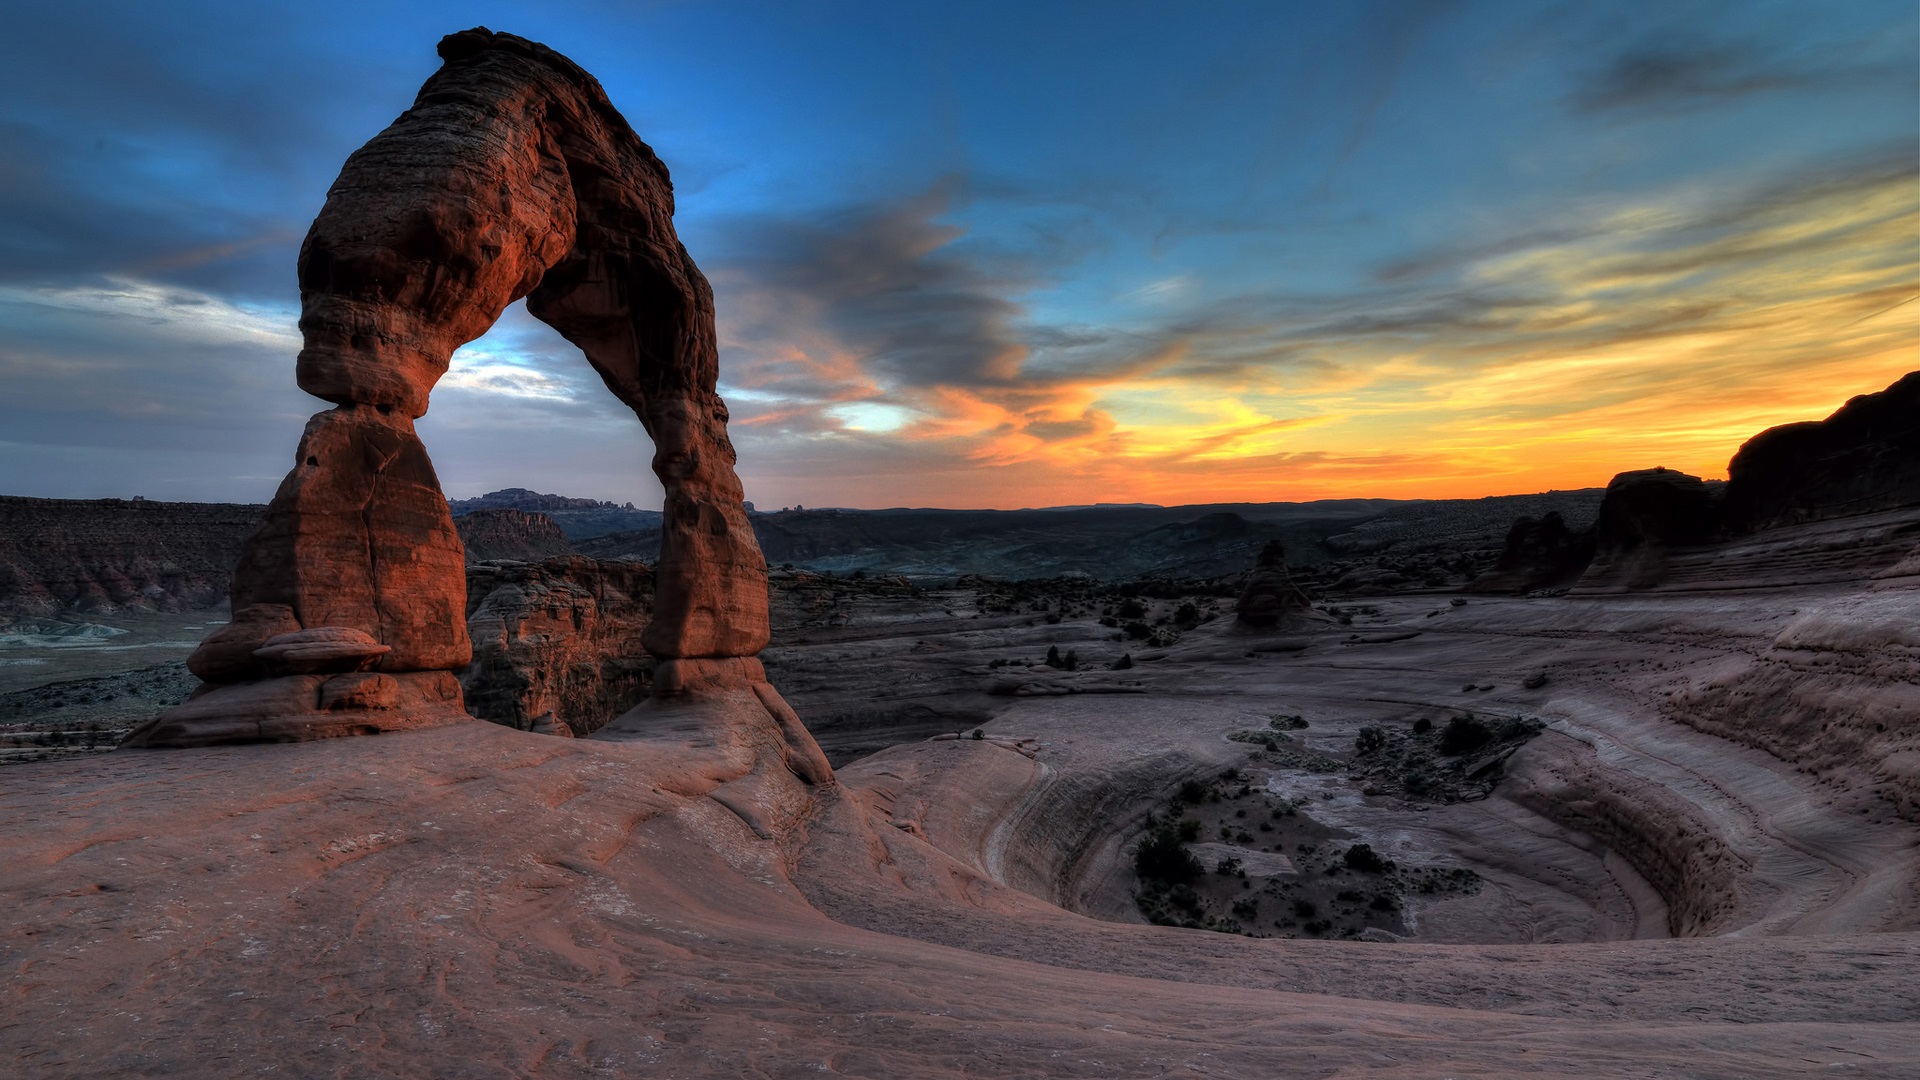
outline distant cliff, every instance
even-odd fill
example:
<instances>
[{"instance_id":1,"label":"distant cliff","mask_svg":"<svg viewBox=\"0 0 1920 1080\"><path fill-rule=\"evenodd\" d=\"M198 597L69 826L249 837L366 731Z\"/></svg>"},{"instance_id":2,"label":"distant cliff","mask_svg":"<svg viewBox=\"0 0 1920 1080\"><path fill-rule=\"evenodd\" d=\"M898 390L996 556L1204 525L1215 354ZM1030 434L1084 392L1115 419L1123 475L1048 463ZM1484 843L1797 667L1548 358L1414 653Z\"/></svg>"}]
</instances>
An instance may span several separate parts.
<instances>
[{"instance_id":1,"label":"distant cliff","mask_svg":"<svg viewBox=\"0 0 1920 1080\"><path fill-rule=\"evenodd\" d=\"M470 512L456 519L456 527L465 549L467 563L494 560L540 561L549 558L574 554L573 550L559 526L546 514L510 509L486 509Z\"/></svg>"},{"instance_id":2,"label":"distant cliff","mask_svg":"<svg viewBox=\"0 0 1920 1080\"><path fill-rule=\"evenodd\" d=\"M0 496L0 615L50 614L64 609L107 612L126 608L171 611L210 607L222 604L243 539L260 523L265 507L251 504L183 503L142 500L59 500Z\"/></svg>"}]
</instances>

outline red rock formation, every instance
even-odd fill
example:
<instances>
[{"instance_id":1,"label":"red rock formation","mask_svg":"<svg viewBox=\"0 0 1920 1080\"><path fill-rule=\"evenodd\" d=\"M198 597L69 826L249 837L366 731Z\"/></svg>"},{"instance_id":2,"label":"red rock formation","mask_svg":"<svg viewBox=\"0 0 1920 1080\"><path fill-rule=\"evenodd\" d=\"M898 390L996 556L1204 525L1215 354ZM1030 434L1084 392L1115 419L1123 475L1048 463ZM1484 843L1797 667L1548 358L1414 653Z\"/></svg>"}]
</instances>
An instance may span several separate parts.
<instances>
[{"instance_id":1,"label":"red rock formation","mask_svg":"<svg viewBox=\"0 0 1920 1080\"><path fill-rule=\"evenodd\" d=\"M662 682L696 696L715 681L766 697L755 656L769 638L766 566L746 517L718 383L712 290L675 235L670 176L586 72L542 45L480 28L450 35L438 47L445 64L423 87L412 108L349 158L302 246L299 263L304 344L295 369L300 387L338 407L309 421L295 464L242 555L232 586L233 608L282 605L306 631L356 631L389 651L369 659L382 674L446 674L470 662L462 547L429 460L412 427L456 348L484 333L515 299L582 349L609 389L635 411L656 446L652 465L666 491L653 618L644 632L644 651L662 659ZM312 675L219 686L128 739L134 745L201 743L185 713L237 739L353 733L330 718L327 702L407 700L406 692L328 698ZM274 629L265 620L232 627L196 669L231 674L250 634ZM251 719L282 708L286 723L221 726L215 719L226 700ZM386 730L397 711L383 704L364 710L368 730ZM770 707L761 719L784 731L788 718ZM795 761L819 755L807 737ZM793 770L811 780L811 763Z\"/></svg>"},{"instance_id":2,"label":"red rock formation","mask_svg":"<svg viewBox=\"0 0 1920 1080\"><path fill-rule=\"evenodd\" d=\"M480 718L515 728L585 737L645 699L654 662L640 645L642 635L652 616L654 569L642 563L566 557L538 563L477 563L469 565L468 633L474 644L473 662L461 676L468 711Z\"/></svg>"}]
</instances>

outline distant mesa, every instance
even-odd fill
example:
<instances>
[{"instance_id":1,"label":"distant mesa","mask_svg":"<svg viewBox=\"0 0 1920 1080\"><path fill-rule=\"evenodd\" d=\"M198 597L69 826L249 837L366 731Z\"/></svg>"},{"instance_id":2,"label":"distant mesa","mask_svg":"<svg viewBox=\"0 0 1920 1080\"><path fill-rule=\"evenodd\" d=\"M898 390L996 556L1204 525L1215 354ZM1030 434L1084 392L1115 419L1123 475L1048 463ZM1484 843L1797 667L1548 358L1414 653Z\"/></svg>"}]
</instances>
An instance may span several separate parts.
<instances>
[{"instance_id":1,"label":"distant mesa","mask_svg":"<svg viewBox=\"0 0 1920 1080\"><path fill-rule=\"evenodd\" d=\"M532 512L597 510L632 511L636 508L631 502L623 504L585 498L578 498L535 492L529 489L518 487L502 489L464 500L449 500L450 510L456 517L476 511L506 509Z\"/></svg>"},{"instance_id":2,"label":"distant mesa","mask_svg":"<svg viewBox=\"0 0 1920 1080\"><path fill-rule=\"evenodd\" d=\"M475 510L455 518L456 528L463 544L467 562L506 560L536 562L558 556L573 555L574 551L560 527L547 514L500 508Z\"/></svg>"}]
</instances>

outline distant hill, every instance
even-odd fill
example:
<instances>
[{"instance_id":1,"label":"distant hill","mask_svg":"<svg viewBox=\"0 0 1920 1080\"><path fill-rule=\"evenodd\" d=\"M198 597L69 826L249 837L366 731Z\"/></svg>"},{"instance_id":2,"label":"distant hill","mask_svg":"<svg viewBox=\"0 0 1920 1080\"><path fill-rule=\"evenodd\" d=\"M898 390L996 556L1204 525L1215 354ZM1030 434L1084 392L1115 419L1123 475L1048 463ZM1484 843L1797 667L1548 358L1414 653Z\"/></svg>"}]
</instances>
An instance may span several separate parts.
<instances>
[{"instance_id":1,"label":"distant hill","mask_svg":"<svg viewBox=\"0 0 1920 1080\"><path fill-rule=\"evenodd\" d=\"M448 500L453 514L457 518L480 511L493 510L510 510L543 514L557 524L570 542L619 532L660 528L660 511L636 509L632 503L618 504L613 502L540 493L524 488L507 488L468 499Z\"/></svg>"},{"instance_id":2,"label":"distant hill","mask_svg":"<svg viewBox=\"0 0 1920 1080\"><path fill-rule=\"evenodd\" d=\"M1326 583L1345 579L1351 587L1454 584L1492 565L1515 518L1557 511L1578 528L1593 522L1603 493L1599 488L1471 500L1402 501L1361 499L1290 503L981 510L904 509L870 510L823 509L754 514L749 518L770 564L833 572L897 573L924 577L975 574L1015 578L1081 574L1110 581L1146 575L1209 578L1243 572L1271 539L1283 542L1291 565ZM599 558L657 559L661 534L657 526L574 541L581 554Z\"/></svg>"},{"instance_id":3,"label":"distant hill","mask_svg":"<svg viewBox=\"0 0 1920 1080\"><path fill-rule=\"evenodd\" d=\"M1601 489L1468 500L1404 501L1355 499L1305 503L1221 504L1169 507L1127 505L1016 510L822 509L749 514L769 564L838 573L896 573L929 578L975 574L1016 579L1078 574L1111 581L1143 576L1217 578L1244 573L1269 540L1281 540L1301 584L1342 593L1457 587L1497 562L1514 519L1559 512L1571 530L1587 529L1597 516ZM199 609L223 603L242 540L261 520L262 506L110 500L87 501L0 497L0 616L95 608ZM591 558L658 560L661 514L606 502L510 489L451 504L473 557L533 560L572 550Z\"/></svg>"}]
</instances>

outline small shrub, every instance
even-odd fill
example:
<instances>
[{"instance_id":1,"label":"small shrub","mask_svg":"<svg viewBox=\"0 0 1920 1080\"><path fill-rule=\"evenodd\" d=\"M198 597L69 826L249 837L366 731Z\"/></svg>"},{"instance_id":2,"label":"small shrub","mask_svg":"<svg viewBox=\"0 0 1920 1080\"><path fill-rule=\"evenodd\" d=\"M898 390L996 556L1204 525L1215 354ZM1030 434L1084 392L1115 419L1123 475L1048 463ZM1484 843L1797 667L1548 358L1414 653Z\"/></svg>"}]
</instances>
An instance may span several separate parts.
<instances>
[{"instance_id":1,"label":"small shrub","mask_svg":"<svg viewBox=\"0 0 1920 1080\"><path fill-rule=\"evenodd\" d=\"M1382 748L1386 742L1386 733L1382 728L1376 725L1369 725L1362 728L1355 740L1355 746L1356 752L1363 754L1374 752Z\"/></svg>"},{"instance_id":2,"label":"small shrub","mask_svg":"<svg viewBox=\"0 0 1920 1080\"><path fill-rule=\"evenodd\" d=\"M1135 854L1135 869L1140 878L1180 885L1193 881L1203 873L1204 869L1199 860L1184 848L1175 832L1165 830L1155 830L1141 843ZM1181 904L1181 890L1175 890L1174 903ZM1185 892L1186 897L1193 897L1192 891L1188 888ZM1197 908L1197 897L1192 905Z\"/></svg>"},{"instance_id":3,"label":"small shrub","mask_svg":"<svg viewBox=\"0 0 1920 1080\"><path fill-rule=\"evenodd\" d=\"M1359 872L1376 874L1386 870L1386 862L1367 844L1361 843L1352 846L1346 851L1343 860L1346 867Z\"/></svg>"},{"instance_id":4,"label":"small shrub","mask_svg":"<svg viewBox=\"0 0 1920 1080\"><path fill-rule=\"evenodd\" d=\"M1293 910L1296 915L1302 918L1311 919L1317 916L1317 907L1313 902L1303 899L1294 901Z\"/></svg>"},{"instance_id":5,"label":"small shrub","mask_svg":"<svg viewBox=\"0 0 1920 1080\"><path fill-rule=\"evenodd\" d=\"M1112 664L1112 670L1126 670L1133 667L1133 661L1130 654L1124 654Z\"/></svg>"},{"instance_id":6,"label":"small shrub","mask_svg":"<svg viewBox=\"0 0 1920 1080\"><path fill-rule=\"evenodd\" d=\"M1423 717L1416 720L1413 725L1412 730L1417 734L1424 734L1430 732L1434 726L1431 719Z\"/></svg>"},{"instance_id":7,"label":"small shrub","mask_svg":"<svg viewBox=\"0 0 1920 1080\"><path fill-rule=\"evenodd\" d=\"M1393 912L1398 910L1397 906L1390 896L1383 894L1376 894L1372 899L1369 906L1372 910L1382 912Z\"/></svg>"},{"instance_id":8,"label":"small shrub","mask_svg":"<svg viewBox=\"0 0 1920 1080\"><path fill-rule=\"evenodd\" d=\"M1494 740L1494 732L1470 714L1452 718L1442 733L1439 746L1442 753L1449 756L1456 756L1470 752L1486 745Z\"/></svg>"},{"instance_id":9,"label":"small shrub","mask_svg":"<svg viewBox=\"0 0 1920 1080\"><path fill-rule=\"evenodd\" d=\"M1183 802L1191 804L1198 804L1205 801L1208 791L1207 786L1197 780L1187 780L1181 786L1176 797Z\"/></svg>"},{"instance_id":10,"label":"small shrub","mask_svg":"<svg viewBox=\"0 0 1920 1080\"><path fill-rule=\"evenodd\" d=\"M1049 646L1044 662L1047 667L1058 669L1064 667L1064 660L1057 646L1058 645Z\"/></svg>"},{"instance_id":11,"label":"small shrub","mask_svg":"<svg viewBox=\"0 0 1920 1080\"><path fill-rule=\"evenodd\" d=\"M971 738L975 740L984 740L985 737L983 729L975 728L971 734Z\"/></svg>"},{"instance_id":12,"label":"small shrub","mask_svg":"<svg viewBox=\"0 0 1920 1080\"><path fill-rule=\"evenodd\" d=\"M1269 726L1276 731L1299 730L1308 728L1309 724L1301 715L1276 714L1269 719Z\"/></svg>"},{"instance_id":13,"label":"small shrub","mask_svg":"<svg viewBox=\"0 0 1920 1080\"><path fill-rule=\"evenodd\" d=\"M1182 818L1177 822L1176 833L1179 839L1186 842L1193 842L1199 839L1201 823L1198 819L1190 818Z\"/></svg>"}]
</instances>

